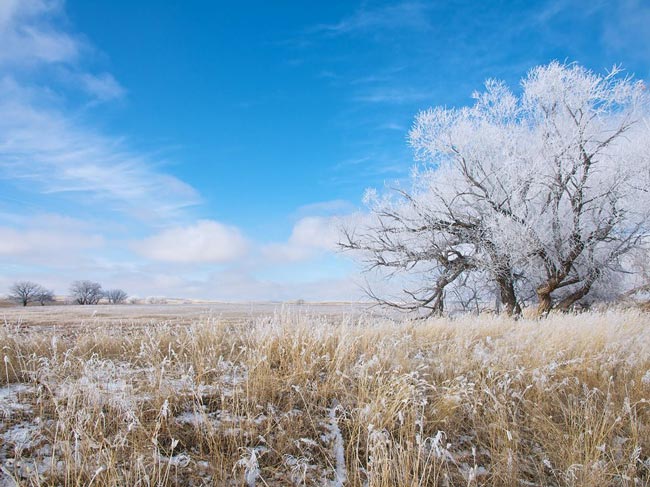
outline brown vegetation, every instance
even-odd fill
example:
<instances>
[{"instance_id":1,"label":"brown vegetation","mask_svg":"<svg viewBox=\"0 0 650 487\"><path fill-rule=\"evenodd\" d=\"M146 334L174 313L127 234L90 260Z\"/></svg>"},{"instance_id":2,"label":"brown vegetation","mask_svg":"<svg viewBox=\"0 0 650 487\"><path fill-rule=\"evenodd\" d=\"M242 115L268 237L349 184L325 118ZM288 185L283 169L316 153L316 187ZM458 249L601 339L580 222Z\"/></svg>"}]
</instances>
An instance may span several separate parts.
<instances>
[{"instance_id":1,"label":"brown vegetation","mask_svg":"<svg viewBox=\"0 0 650 487\"><path fill-rule=\"evenodd\" d=\"M0 329L3 359L0 364L0 485L13 479L18 485L317 485L383 486L448 485L562 485L589 486L650 485L650 317L640 312L628 311L554 316L542 321L489 316L397 323L371 318L317 318L285 312L236 324L208 318L190 325L153 324L131 330L128 326L45 329L33 334L28 328L6 325Z\"/></svg>"}]
</instances>

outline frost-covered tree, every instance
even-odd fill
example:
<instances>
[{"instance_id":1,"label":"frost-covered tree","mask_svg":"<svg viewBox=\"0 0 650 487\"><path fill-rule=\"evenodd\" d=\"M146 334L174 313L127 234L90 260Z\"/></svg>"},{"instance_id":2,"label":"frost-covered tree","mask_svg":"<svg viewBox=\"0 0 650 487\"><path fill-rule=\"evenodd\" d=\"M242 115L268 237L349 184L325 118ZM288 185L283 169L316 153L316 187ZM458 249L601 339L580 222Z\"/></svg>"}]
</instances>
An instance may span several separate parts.
<instances>
[{"instance_id":1,"label":"frost-covered tree","mask_svg":"<svg viewBox=\"0 0 650 487\"><path fill-rule=\"evenodd\" d=\"M104 295L110 304L121 304L125 303L129 295L124 291L120 289L112 289L104 292Z\"/></svg>"},{"instance_id":2,"label":"frost-covered tree","mask_svg":"<svg viewBox=\"0 0 650 487\"><path fill-rule=\"evenodd\" d=\"M626 268L631 271L623 282L624 296L634 300L641 299L646 301L650 300L650 241L646 241L640 248L635 250L628 255L625 260Z\"/></svg>"},{"instance_id":3,"label":"frost-covered tree","mask_svg":"<svg viewBox=\"0 0 650 487\"><path fill-rule=\"evenodd\" d=\"M70 289L71 294L76 304L85 305L97 304L102 299L103 295L102 287L99 283L87 280L81 280L79 281L74 281L71 286Z\"/></svg>"},{"instance_id":4,"label":"frost-covered tree","mask_svg":"<svg viewBox=\"0 0 650 487\"><path fill-rule=\"evenodd\" d=\"M20 281L13 284L10 288L9 300L10 299L25 306L29 303L37 300L38 295L43 291L42 285L29 281Z\"/></svg>"},{"instance_id":5,"label":"frost-covered tree","mask_svg":"<svg viewBox=\"0 0 650 487\"><path fill-rule=\"evenodd\" d=\"M39 292L35 295L35 300L43 306L55 302L54 291L49 289L41 288Z\"/></svg>"},{"instance_id":6,"label":"frost-covered tree","mask_svg":"<svg viewBox=\"0 0 650 487\"><path fill-rule=\"evenodd\" d=\"M370 268L393 268L393 275L420 272L420 287L404 289L406 309L426 308L433 312L440 311L447 291L471 273L484 281L484 289L494 288L507 313L519 314L521 300L535 299L540 315L554 308L566 310L578 302L588 300L596 285L602 297L607 282L626 270L623 257L640 246L648 232L650 217L650 132L648 96L644 83L622 76L618 68L599 76L577 65L554 63L532 69L522 83L521 94L515 94L503 83L489 79L483 92L474 94L474 105L457 109L435 108L419 113L409 137L420 165L413 173L411 188L371 199L371 215L360 228L347 229L344 248L361 251Z\"/></svg>"}]
</instances>

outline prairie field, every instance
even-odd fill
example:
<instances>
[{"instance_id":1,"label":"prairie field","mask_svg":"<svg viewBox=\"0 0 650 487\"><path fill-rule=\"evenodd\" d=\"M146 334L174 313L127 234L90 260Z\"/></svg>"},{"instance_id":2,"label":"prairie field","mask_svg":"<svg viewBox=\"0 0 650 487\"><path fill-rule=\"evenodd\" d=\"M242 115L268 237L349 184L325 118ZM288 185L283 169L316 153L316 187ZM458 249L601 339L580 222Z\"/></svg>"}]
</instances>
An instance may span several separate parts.
<instances>
[{"instance_id":1,"label":"prairie field","mask_svg":"<svg viewBox=\"0 0 650 487\"><path fill-rule=\"evenodd\" d=\"M650 486L650 314L633 310L554 315L544 319L510 319L496 314L411 321L383 318L342 305L247 310L168 307L35 308L6 310L0 330L0 486L149 486L166 485L271 486L300 485L365 486Z\"/></svg>"}]
</instances>

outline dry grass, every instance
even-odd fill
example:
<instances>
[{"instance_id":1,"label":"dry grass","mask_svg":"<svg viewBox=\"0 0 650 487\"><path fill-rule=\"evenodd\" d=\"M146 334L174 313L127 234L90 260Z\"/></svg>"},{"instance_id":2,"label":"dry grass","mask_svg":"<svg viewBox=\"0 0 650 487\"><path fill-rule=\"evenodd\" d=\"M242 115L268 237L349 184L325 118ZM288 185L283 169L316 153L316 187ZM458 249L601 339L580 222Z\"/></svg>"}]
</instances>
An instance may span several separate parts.
<instances>
[{"instance_id":1,"label":"dry grass","mask_svg":"<svg viewBox=\"0 0 650 487\"><path fill-rule=\"evenodd\" d=\"M367 318L321 318L283 312L237 324L207 318L188 326L161 324L137 327L78 327L72 332L5 325L0 331L3 358L0 368L0 485L348 485L352 486L479 485L517 486L524 485L628 486L650 485L650 318L644 313L627 311L515 321L499 317L468 317L401 324Z\"/></svg>"}]
</instances>

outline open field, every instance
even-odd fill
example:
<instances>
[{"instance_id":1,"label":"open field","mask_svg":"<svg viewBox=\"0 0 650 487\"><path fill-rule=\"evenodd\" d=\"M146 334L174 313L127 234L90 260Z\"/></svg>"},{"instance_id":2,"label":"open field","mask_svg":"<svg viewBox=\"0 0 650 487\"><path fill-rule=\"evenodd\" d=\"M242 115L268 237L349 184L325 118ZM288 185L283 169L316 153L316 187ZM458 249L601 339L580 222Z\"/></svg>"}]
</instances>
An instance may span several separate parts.
<instances>
[{"instance_id":1,"label":"open field","mask_svg":"<svg viewBox=\"0 0 650 487\"><path fill-rule=\"evenodd\" d=\"M119 312L103 305L95 310L75 308L11 310L0 329L3 360L0 365L0 486L17 485L212 485L457 486L493 485L650 486L650 315L636 311L559 315L543 320L510 320L499 316L463 317L399 323L331 307L312 309L312 314L293 308L209 311L199 307L121 307Z\"/></svg>"},{"instance_id":2,"label":"open field","mask_svg":"<svg viewBox=\"0 0 650 487\"><path fill-rule=\"evenodd\" d=\"M294 313L334 317L346 314L356 315L362 312L369 313L369 306L364 304L331 302L296 304L295 302L281 303L268 302L226 303L209 302L192 304L84 305L66 305L42 306L36 305L25 307L14 305L0 308L0 322L36 327L64 326L70 328L89 326L125 326L130 328L136 326L158 324L189 324L217 320L221 322L240 322L278 313Z\"/></svg>"}]
</instances>

